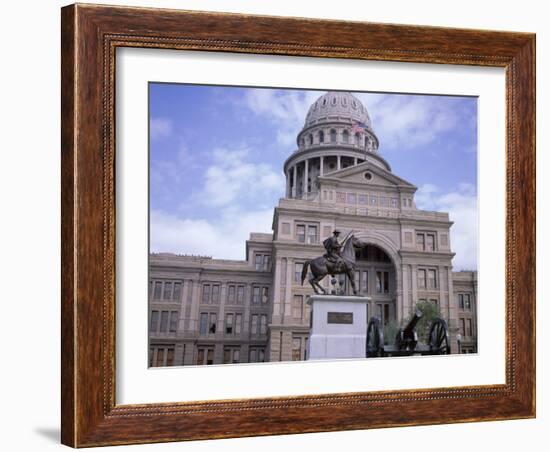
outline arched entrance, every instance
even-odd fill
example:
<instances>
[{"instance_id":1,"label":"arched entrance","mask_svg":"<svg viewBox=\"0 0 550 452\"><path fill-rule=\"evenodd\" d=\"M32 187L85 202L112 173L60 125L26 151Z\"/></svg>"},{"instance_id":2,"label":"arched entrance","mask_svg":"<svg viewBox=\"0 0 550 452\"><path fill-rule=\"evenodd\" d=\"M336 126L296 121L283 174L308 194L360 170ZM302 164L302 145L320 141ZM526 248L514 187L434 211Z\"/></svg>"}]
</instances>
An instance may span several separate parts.
<instances>
[{"instance_id":1,"label":"arched entrance","mask_svg":"<svg viewBox=\"0 0 550 452\"><path fill-rule=\"evenodd\" d=\"M398 309L398 268L390 255L385 249L378 245L367 242L368 244L361 249L356 250L356 259L355 282L359 294L371 297L369 317L373 315L379 317L384 325L397 321L399 316ZM347 294L352 294L350 284L346 284L345 290Z\"/></svg>"}]
</instances>

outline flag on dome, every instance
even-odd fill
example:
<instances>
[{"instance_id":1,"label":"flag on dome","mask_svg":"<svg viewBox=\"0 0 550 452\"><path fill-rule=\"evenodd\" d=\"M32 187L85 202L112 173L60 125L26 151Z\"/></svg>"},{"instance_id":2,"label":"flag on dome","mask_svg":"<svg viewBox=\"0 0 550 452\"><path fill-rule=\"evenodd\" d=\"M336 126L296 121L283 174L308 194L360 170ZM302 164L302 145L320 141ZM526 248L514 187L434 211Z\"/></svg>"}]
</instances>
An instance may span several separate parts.
<instances>
[{"instance_id":1,"label":"flag on dome","mask_svg":"<svg viewBox=\"0 0 550 452\"><path fill-rule=\"evenodd\" d=\"M352 126L352 132L364 132L366 128L366 124L362 122L354 122Z\"/></svg>"}]
</instances>

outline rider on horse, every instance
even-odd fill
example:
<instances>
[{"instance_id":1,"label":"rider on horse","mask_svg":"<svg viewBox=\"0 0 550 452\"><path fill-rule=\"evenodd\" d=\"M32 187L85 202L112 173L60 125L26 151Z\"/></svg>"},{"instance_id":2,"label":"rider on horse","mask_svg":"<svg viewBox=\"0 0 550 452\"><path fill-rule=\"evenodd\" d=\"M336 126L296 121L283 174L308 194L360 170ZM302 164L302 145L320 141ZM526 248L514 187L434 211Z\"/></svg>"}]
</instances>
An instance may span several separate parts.
<instances>
[{"instance_id":1,"label":"rider on horse","mask_svg":"<svg viewBox=\"0 0 550 452\"><path fill-rule=\"evenodd\" d=\"M337 240L341 232L336 229L333 232L333 236L328 238L324 240L323 244L326 250L325 258L332 263L337 267L339 263L342 259L341 253L342 244Z\"/></svg>"}]
</instances>

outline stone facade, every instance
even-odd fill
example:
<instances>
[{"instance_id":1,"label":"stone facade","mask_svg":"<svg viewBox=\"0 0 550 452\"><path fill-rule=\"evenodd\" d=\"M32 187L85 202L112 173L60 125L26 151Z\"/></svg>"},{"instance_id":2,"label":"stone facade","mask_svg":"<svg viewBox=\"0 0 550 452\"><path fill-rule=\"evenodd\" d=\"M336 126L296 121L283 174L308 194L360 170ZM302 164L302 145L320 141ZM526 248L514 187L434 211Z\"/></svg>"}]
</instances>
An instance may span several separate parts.
<instances>
[{"instance_id":1,"label":"stone facade","mask_svg":"<svg viewBox=\"0 0 550 452\"><path fill-rule=\"evenodd\" d=\"M297 148L285 162L286 192L274 210L273 234L252 233L246 244L246 261L221 260L208 257L167 254L150 254L150 366L301 360L305 358L309 328L309 307L306 303L307 297L313 292L309 284L301 285L300 277L303 263L324 253L322 242L336 227L345 235L351 231L368 246L357 252L356 280L361 292L371 297L369 312L380 317L385 325L408 319L417 301L435 302L450 326L452 353L458 352L457 334L461 335L462 352L477 352L477 272L452 272L451 225L448 214L417 209L414 198L417 187L392 173L389 163L378 154L378 142L366 109L351 93L330 92L319 98L309 109L304 127L297 137ZM322 282L328 288L328 277Z\"/></svg>"}]
</instances>

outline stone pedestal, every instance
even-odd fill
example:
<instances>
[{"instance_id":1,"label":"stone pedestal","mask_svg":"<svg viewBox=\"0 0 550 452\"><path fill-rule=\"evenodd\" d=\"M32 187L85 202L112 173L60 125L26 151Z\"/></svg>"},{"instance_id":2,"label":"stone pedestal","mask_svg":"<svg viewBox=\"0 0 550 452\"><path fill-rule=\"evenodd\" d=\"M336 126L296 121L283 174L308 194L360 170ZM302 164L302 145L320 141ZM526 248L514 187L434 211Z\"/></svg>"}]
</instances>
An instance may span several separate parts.
<instances>
[{"instance_id":1,"label":"stone pedestal","mask_svg":"<svg viewBox=\"0 0 550 452\"><path fill-rule=\"evenodd\" d=\"M322 359L366 358L366 334L368 322L368 307L369 297L334 295L314 295L309 298L308 303L311 307L310 334L306 360Z\"/></svg>"}]
</instances>

